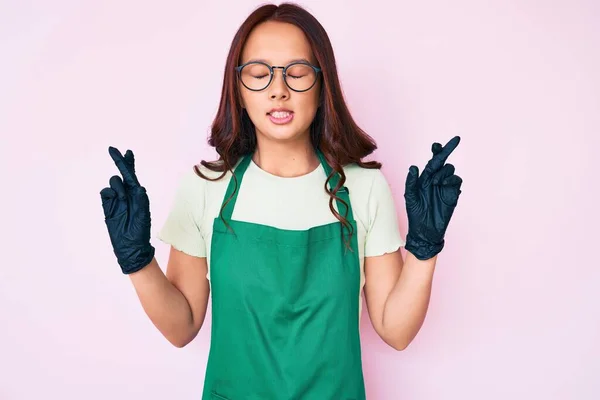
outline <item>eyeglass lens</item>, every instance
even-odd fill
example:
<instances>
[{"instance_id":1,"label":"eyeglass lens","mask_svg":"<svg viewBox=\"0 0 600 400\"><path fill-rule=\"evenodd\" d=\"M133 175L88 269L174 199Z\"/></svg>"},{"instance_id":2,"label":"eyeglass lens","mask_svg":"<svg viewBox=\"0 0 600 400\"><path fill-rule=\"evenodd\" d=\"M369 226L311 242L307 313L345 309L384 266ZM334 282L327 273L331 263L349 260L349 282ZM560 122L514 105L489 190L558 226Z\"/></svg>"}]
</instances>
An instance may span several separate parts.
<instances>
[{"instance_id":1,"label":"eyeglass lens","mask_svg":"<svg viewBox=\"0 0 600 400\"><path fill-rule=\"evenodd\" d=\"M308 65L299 63L297 64L291 64L287 69L285 78L288 85L292 90L303 91L308 89L315 83L316 77L315 69ZM264 89L269 85L270 79L270 70L266 65L259 63L251 63L244 66L241 70L240 74L243 84L251 90L260 90Z\"/></svg>"}]
</instances>

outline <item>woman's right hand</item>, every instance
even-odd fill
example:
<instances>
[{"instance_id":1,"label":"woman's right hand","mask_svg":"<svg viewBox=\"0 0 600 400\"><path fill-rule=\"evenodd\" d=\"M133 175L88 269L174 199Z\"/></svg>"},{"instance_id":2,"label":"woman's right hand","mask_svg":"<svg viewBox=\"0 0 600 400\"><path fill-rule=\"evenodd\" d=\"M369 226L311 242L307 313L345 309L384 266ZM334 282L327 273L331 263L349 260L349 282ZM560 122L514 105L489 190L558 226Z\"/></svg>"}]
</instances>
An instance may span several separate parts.
<instances>
[{"instance_id":1,"label":"woman's right hand","mask_svg":"<svg viewBox=\"0 0 600 400\"><path fill-rule=\"evenodd\" d=\"M127 150L124 157L115 147L109 147L109 153L114 161L122 176L115 175L110 178L109 186L100 191L105 219L113 249L123 273L128 274L135 272L150 264L154 257L155 249L150 243L151 218L150 214L149 201L145 188L141 186L135 174L134 156L132 150Z\"/></svg>"}]
</instances>

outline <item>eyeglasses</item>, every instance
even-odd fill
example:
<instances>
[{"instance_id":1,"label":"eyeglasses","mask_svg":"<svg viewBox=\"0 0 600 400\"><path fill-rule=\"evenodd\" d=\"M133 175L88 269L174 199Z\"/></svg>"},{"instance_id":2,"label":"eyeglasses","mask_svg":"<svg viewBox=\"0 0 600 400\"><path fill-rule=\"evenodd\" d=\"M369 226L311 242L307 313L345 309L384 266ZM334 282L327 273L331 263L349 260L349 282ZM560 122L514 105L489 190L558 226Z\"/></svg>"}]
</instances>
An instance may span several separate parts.
<instances>
[{"instance_id":1,"label":"eyeglasses","mask_svg":"<svg viewBox=\"0 0 600 400\"><path fill-rule=\"evenodd\" d=\"M282 69L283 77L287 87L296 92L303 92L309 90L315 85L319 72L321 72L321 68L312 65L305 62L295 62L285 66L271 66L263 62L257 61L251 61L235 68L242 83L246 88L252 91L260 91L266 89L272 81L274 76L274 69Z\"/></svg>"}]
</instances>

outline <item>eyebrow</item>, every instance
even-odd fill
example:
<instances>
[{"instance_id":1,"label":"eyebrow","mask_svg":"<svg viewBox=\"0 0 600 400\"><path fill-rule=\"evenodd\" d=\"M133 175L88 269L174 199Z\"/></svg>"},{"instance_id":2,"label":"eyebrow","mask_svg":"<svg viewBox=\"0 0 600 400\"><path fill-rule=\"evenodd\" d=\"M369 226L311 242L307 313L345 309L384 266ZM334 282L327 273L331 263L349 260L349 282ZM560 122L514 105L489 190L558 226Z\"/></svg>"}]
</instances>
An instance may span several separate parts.
<instances>
[{"instance_id":1,"label":"eyebrow","mask_svg":"<svg viewBox=\"0 0 600 400\"><path fill-rule=\"evenodd\" d=\"M296 59L289 60L288 63L284 65L286 65L297 62L305 62L309 64L311 64L312 63L308 60L304 58L300 58ZM266 59L251 59L247 61L246 62L246 63L251 62L262 62L271 65Z\"/></svg>"}]
</instances>

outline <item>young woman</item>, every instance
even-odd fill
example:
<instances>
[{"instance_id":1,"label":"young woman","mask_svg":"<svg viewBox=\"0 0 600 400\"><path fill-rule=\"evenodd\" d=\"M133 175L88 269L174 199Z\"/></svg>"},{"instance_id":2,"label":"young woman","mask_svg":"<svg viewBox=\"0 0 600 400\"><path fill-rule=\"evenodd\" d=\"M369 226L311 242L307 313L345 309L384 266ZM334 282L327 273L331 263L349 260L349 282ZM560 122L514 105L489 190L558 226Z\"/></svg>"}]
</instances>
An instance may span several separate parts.
<instances>
[{"instance_id":1,"label":"young woman","mask_svg":"<svg viewBox=\"0 0 600 400\"><path fill-rule=\"evenodd\" d=\"M425 317L437 255L443 248L445 231L460 194L461 181L451 164L443 164L460 140L456 136L445 146L433 143L433 156L420 176L416 165L408 169L405 196L409 225L406 243L400 236L393 198L379 163L360 161L376 149L374 141L354 123L342 96L332 47L324 29L310 13L294 4L264 5L253 12L237 31L226 62L222 96L209 141L220 157L216 162L202 161L182 177L171 212L157 237L172 246L165 275L154 257L154 248L150 243L150 216L148 195L135 176L133 153L129 149L124 156L112 146L108 149L122 176L113 176L101 195L110 238L123 273L129 275L147 315L166 338L176 346L183 347L196 336L204 322L210 288L212 303L211 345L202 399L255 400L356 400L365 399L359 332L359 319L363 289L373 327L383 340L398 351L405 348L416 335ZM408 253L405 263L399 250L404 245Z\"/></svg>"}]
</instances>

